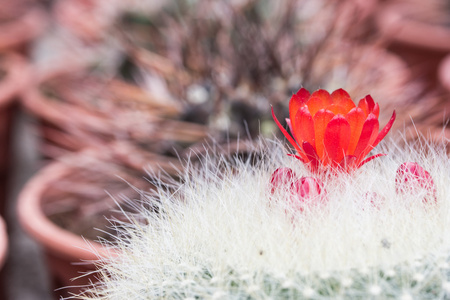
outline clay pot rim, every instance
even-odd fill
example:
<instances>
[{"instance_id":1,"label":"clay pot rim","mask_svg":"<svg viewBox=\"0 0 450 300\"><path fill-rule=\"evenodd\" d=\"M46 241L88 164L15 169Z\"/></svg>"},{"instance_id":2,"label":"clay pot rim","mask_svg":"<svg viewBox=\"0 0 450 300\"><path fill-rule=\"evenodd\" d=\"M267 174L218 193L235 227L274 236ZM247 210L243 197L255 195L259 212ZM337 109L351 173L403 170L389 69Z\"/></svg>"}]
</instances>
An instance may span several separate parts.
<instances>
[{"instance_id":1,"label":"clay pot rim","mask_svg":"<svg viewBox=\"0 0 450 300\"><path fill-rule=\"evenodd\" d=\"M17 213L19 221L28 234L53 253L73 259L79 259L90 262L98 260L100 258L110 258L116 256L118 250L116 248L107 246L95 241L86 239L60 227L50 221L43 211L41 206L44 200L42 196L48 189L52 183L63 177L73 170L73 166L69 165L62 160L51 162L40 170L27 182L18 196ZM221 153L222 155L242 153L248 153L255 149L255 143L242 141L230 144L222 149L216 149L216 154ZM114 149L101 151L95 148L89 148L81 152L69 154L70 157L75 157L83 153L92 153L96 154L100 153L104 156L109 154L114 155ZM196 156L205 154L205 147L196 147L192 149L190 160L196 160ZM190 153L184 153L188 158Z\"/></svg>"},{"instance_id":2,"label":"clay pot rim","mask_svg":"<svg viewBox=\"0 0 450 300\"><path fill-rule=\"evenodd\" d=\"M3 266L4 263L6 259L8 250L8 236L7 231L6 224L3 218L1 216L0 219L0 267Z\"/></svg>"},{"instance_id":3,"label":"clay pot rim","mask_svg":"<svg viewBox=\"0 0 450 300\"><path fill-rule=\"evenodd\" d=\"M404 12L409 9L407 4L392 3L388 3L381 6L376 14L375 19L377 26L385 38L394 41L436 51L450 51L450 27L441 26L436 24L428 23L411 18L406 17Z\"/></svg>"},{"instance_id":4,"label":"clay pot rim","mask_svg":"<svg viewBox=\"0 0 450 300\"><path fill-rule=\"evenodd\" d=\"M90 262L95 261L103 257L111 257L115 251L111 248L108 248L95 241L87 240L82 237L61 228L49 220L43 212L41 205L44 199L42 195L48 188L51 183L57 180L71 171L71 167L61 162L52 162L41 170L28 181L18 196L17 211L19 221L24 229L35 239L51 252L58 255L74 259Z\"/></svg>"}]
</instances>

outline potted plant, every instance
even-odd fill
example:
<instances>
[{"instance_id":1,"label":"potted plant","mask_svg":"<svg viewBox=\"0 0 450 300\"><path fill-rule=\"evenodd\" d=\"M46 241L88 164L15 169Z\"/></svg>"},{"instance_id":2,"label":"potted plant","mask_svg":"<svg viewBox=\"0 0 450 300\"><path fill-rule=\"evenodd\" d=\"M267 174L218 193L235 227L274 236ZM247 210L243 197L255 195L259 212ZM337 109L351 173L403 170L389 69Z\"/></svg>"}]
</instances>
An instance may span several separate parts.
<instances>
[{"instance_id":1,"label":"potted plant","mask_svg":"<svg viewBox=\"0 0 450 300\"><path fill-rule=\"evenodd\" d=\"M139 169L126 166L129 159L124 158L120 145L105 145L101 152L97 149L86 149L79 153L65 156L43 168L26 184L18 198L18 218L23 227L31 237L41 244L45 253L53 283L55 289L70 286L66 289L55 290L55 294L57 298L79 292L81 286L87 283L88 278L73 279L93 269L92 262L97 259L96 255L111 255L107 248L95 241L99 237L111 240L113 232L104 216L114 217L118 215L118 205L126 209L126 198L139 199L140 194L136 192L136 188L143 189L148 182L145 178L144 165L148 172L164 172L168 174L175 174L179 164L178 160L173 160L152 155L141 157L137 154L134 158L135 164L144 162ZM110 193L114 193L117 197L111 198Z\"/></svg>"},{"instance_id":2,"label":"potted plant","mask_svg":"<svg viewBox=\"0 0 450 300\"><path fill-rule=\"evenodd\" d=\"M301 88L290 100L290 118L286 122L292 133L288 133L274 113L275 122L292 145L292 150L287 151L283 144L272 141L262 146L265 151L262 161L255 165L244 161L219 167L210 156L208 165L193 166L184 174L183 185L175 191L162 185L157 195L147 196L144 204L157 203L157 213L143 207L138 215L128 215L133 225L115 223L120 232L116 241L117 256L104 258L98 265L100 281L76 299L179 299L267 299L446 299L449 294L449 249L448 218L450 201L448 168L450 160L445 152L445 144L401 147L393 140L374 150L373 156L366 156L389 133L395 119L395 111L386 124L379 124L378 115L384 113L369 95L356 104L342 88L331 93L321 90L311 93Z\"/></svg>"}]
</instances>

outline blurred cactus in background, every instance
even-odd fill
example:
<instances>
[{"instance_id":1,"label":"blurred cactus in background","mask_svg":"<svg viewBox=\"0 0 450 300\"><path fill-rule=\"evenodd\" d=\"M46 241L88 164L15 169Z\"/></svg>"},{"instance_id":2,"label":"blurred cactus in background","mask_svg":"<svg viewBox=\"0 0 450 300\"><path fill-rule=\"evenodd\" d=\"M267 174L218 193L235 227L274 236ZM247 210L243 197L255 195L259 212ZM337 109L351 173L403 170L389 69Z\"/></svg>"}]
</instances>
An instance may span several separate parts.
<instances>
[{"instance_id":1,"label":"blurred cactus in background","mask_svg":"<svg viewBox=\"0 0 450 300\"><path fill-rule=\"evenodd\" d=\"M262 0L242 1L187 1L183 0L145 6L146 2L133 1L126 5L121 2L108 2L108 9L101 9L106 5L101 1L86 1L84 9L103 15L97 18L103 20L95 39L88 39L84 34L80 34L75 22L63 22L59 28L74 28L71 35L58 40L67 47L55 47L52 34L35 49L45 57L51 47L53 60L60 49L60 61L52 63L43 58L43 72L41 83L51 87L46 89L46 94L59 94L59 87L71 86L72 81L78 85L77 89L87 95L79 95L77 104L66 97L57 97L61 101L103 115L103 119L115 120L119 128L108 128L110 132L121 130L127 132L131 123L133 127L145 127L159 110L153 111L154 106L170 106L173 114L163 117L205 125L212 136L218 141L250 135L253 139L260 134L271 136L275 131L268 108L271 103L277 113L288 110L285 100L302 86L310 90L343 88L356 97L363 97L371 91L384 109L392 109L393 103L406 105L415 99L420 92L420 83L410 81L408 71L402 61L379 47L377 35L371 26L370 1L364 4L347 1L284 0L275 2ZM98 139L104 141L95 131L73 122L52 119L52 124L73 131L65 138L77 143ZM121 99L126 106L106 102L99 106L95 99ZM136 145L140 142L126 134L117 134L114 139L124 139ZM78 1L60 2L53 11L73 11L63 7ZM43 119L51 118L35 107L30 108ZM143 102L152 101L150 110L141 110ZM150 122L155 130L164 130L164 126ZM173 147L181 151L179 146L169 143L163 152ZM93 92L89 81L100 82ZM51 106L53 102L43 101L39 107ZM73 74L77 69L80 75L73 78L64 73ZM379 120L387 121L389 117L382 115ZM406 117L398 123L411 121Z\"/></svg>"}]
</instances>

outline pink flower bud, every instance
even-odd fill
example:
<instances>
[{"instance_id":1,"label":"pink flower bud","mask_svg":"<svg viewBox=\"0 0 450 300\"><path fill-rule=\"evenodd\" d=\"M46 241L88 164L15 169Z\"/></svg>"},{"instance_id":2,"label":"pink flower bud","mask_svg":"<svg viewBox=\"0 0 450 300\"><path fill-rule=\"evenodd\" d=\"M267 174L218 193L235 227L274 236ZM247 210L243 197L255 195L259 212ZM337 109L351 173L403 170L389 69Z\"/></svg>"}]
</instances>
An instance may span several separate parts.
<instances>
[{"instance_id":1,"label":"pink flower bud","mask_svg":"<svg viewBox=\"0 0 450 300\"><path fill-rule=\"evenodd\" d=\"M319 184L319 180L315 178L311 177L303 177L298 180L294 182L293 187L294 192L301 198L305 199L309 199L317 197L321 192L321 184Z\"/></svg>"},{"instance_id":2,"label":"pink flower bud","mask_svg":"<svg viewBox=\"0 0 450 300\"><path fill-rule=\"evenodd\" d=\"M321 201L322 186L323 186L322 182L319 179L311 177L302 177L293 183L292 189L293 193L292 203L296 209L302 211L306 204L307 205L313 204L314 205Z\"/></svg>"},{"instance_id":3,"label":"pink flower bud","mask_svg":"<svg viewBox=\"0 0 450 300\"><path fill-rule=\"evenodd\" d=\"M418 164L414 162L406 162L401 165L397 170L395 180L396 192L400 194L416 194L425 191L426 195L422 202L426 203L430 198L435 201L437 200L435 184L430 174Z\"/></svg>"},{"instance_id":4,"label":"pink flower bud","mask_svg":"<svg viewBox=\"0 0 450 300\"><path fill-rule=\"evenodd\" d=\"M270 186L272 195L278 188L287 189L287 187L291 185L294 177L294 173L291 169L286 167L282 167L275 170L271 177Z\"/></svg>"}]
</instances>

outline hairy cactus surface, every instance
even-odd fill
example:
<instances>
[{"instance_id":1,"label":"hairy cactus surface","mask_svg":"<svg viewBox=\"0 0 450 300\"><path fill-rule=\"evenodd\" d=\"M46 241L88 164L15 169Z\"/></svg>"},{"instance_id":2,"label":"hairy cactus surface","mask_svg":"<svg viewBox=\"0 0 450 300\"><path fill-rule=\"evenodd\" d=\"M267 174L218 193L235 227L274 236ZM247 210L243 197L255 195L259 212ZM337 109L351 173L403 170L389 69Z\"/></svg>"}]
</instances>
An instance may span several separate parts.
<instances>
[{"instance_id":1,"label":"hairy cactus surface","mask_svg":"<svg viewBox=\"0 0 450 300\"><path fill-rule=\"evenodd\" d=\"M287 156L282 144L276 141L264 141L254 150L260 159L255 163L255 155L247 160L224 158L218 160L206 155L199 166L189 165L182 177L183 184L175 189L161 185L156 195L146 195L139 217L129 216L132 224L119 224L123 234L117 238L118 255L102 259L98 271L99 282L91 286L81 298L88 299L374 299L447 299L450 295L450 163L444 147L426 145L398 147L392 142L383 142L380 149L389 155L376 160L351 174L343 172L338 176L324 176L319 181L307 166L293 162L295 158ZM415 180L405 180L399 175L413 173ZM428 180L426 184L406 184ZM429 202L430 191L435 198Z\"/></svg>"}]
</instances>

